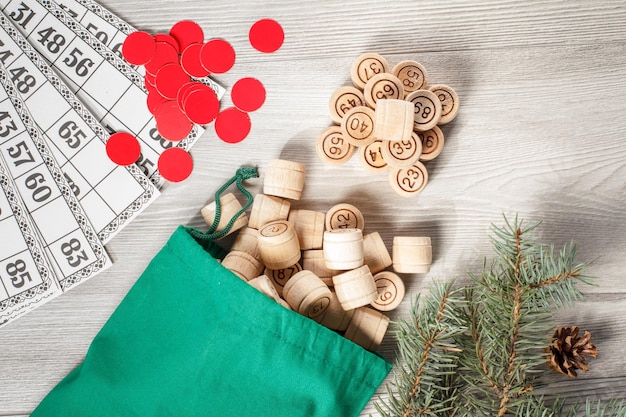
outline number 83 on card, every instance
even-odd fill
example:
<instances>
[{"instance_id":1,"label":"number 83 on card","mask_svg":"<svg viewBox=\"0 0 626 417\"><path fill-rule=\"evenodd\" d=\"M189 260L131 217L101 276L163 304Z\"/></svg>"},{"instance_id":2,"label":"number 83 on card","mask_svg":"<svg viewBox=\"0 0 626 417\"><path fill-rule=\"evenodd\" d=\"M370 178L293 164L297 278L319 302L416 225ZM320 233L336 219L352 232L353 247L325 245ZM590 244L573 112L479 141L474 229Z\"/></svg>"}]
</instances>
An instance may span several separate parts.
<instances>
[{"instance_id":1,"label":"number 83 on card","mask_svg":"<svg viewBox=\"0 0 626 417\"><path fill-rule=\"evenodd\" d=\"M58 240L50 248L59 266L66 277L90 265L97 257L93 252L90 245L84 239L79 232L75 232Z\"/></svg>"}]
</instances>

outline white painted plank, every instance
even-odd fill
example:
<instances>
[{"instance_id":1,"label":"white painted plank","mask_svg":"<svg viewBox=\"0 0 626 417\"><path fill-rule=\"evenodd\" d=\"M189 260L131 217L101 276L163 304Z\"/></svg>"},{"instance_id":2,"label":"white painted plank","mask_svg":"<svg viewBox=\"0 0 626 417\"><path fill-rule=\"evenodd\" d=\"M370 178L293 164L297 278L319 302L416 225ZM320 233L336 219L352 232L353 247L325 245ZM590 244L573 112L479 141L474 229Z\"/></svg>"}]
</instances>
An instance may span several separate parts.
<instances>
[{"instance_id":1,"label":"white painted plank","mask_svg":"<svg viewBox=\"0 0 626 417\"><path fill-rule=\"evenodd\" d=\"M559 244L575 239L580 245L579 261L596 260L588 271L599 278L597 286L584 289L590 295L571 313L558 316L591 331L600 352L589 373L574 381L553 379L549 394L559 393L574 400L583 393L604 398L625 395L626 373L619 365L626 332L625 294L626 215L624 211L626 168L626 78L622 75L626 64L626 6L623 1L558 1L514 2L499 0L482 1L310 2L255 2L252 6L232 1L110 1L103 2L140 28L154 32L167 30L174 22L186 18L200 22L208 37L223 37L234 44L238 61L232 71L215 78L229 89L239 77L254 76L264 82L268 95L264 106L252 115L252 134L242 143L230 146L218 140L211 125L192 152L196 166L190 180L166 186L161 197L107 246L115 262L112 269L0 330L0 416L26 416L51 387L80 362L92 338L178 224L204 227L198 210L212 199L212 193L243 164L258 165L262 173L268 160L279 157L307 163L307 178L304 196L294 207L324 210L343 200L359 206L365 215L367 231L379 231L390 248L393 235L417 233L432 236L435 261L428 276L406 277L410 293L416 293L434 279L465 279L467 271L479 272L484 257L492 255L487 237L490 222L501 224L501 213L516 214L528 219L545 219L540 231L544 241ZM327 109L328 98L337 87L349 84L349 71L353 58L366 51L381 52L391 63L410 58L421 61L433 81L451 84L463 100L458 118L444 129L447 144L441 156L429 164L431 182L418 198L406 200L394 195L385 177L367 174L355 158L343 167L326 166L314 155L315 136L331 122ZM265 56L249 46L246 33L252 23L262 17L273 17L284 26L287 40L279 52ZM385 357L393 361L395 345L388 337L380 350ZM254 192L260 192L262 180L249 182ZM408 300L392 317L408 313ZM228 92L222 106L231 105ZM374 411L370 404L362 415Z\"/></svg>"}]
</instances>

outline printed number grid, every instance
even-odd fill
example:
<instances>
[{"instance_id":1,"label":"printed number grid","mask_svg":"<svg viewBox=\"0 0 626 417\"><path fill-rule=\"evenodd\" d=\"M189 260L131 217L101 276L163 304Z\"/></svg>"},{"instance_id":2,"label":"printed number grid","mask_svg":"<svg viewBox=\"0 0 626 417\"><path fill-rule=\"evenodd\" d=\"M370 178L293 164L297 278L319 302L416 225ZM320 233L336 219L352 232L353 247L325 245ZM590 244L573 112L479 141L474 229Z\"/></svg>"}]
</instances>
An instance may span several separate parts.
<instances>
[{"instance_id":1,"label":"printed number grid","mask_svg":"<svg viewBox=\"0 0 626 417\"><path fill-rule=\"evenodd\" d=\"M61 5L58 0L53 0L57 5L65 11L99 39L108 39L109 34L115 33L115 37L110 42L107 46L122 59L122 45L127 36L133 32L138 30L110 11L103 6L91 0L64 0ZM202 78L190 77L195 81L201 82L214 91L220 101L226 92L226 89L217 83L211 77L202 77ZM140 65L131 65L141 76L145 75L145 68Z\"/></svg>"},{"instance_id":2,"label":"printed number grid","mask_svg":"<svg viewBox=\"0 0 626 417\"><path fill-rule=\"evenodd\" d=\"M102 127L98 125L94 118L84 116L89 113L53 72L39 55L4 16L0 14L0 61L8 71L15 86L45 137L67 180L103 243L109 240L157 196L158 192L145 176L135 167L120 167L107 158L104 143L108 136Z\"/></svg>"},{"instance_id":3,"label":"printed number grid","mask_svg":"<svg viewBox=\"0 0 626 417\"><path fill-rule=\"evenodd\" d=\"M0 299L0 326L8 322L61 292L57 282L44 253L44 249L29 218L5 164L4 160L0 155L0 237Z\"/></svg>"},{"instance_id":4,"label":"printed number grid","mask_svg":"<svg viewBox=\"0 0 626 417\"><path fill-rule=\"evenodd\" d=\"M77 21L88 31L94 35L98 40L108 47L121 59L123 58L121 51L122 45L127 35L132 29L127 23L117 19L116 25L107 22L104 18L88 9L85 5L75 0L55 0L55 3ZM131 65L140 75L144 75L145 69L141 66L137 66Z\"/></svg>"},{"instance_id":5,"label":"printed number grid","mask_svg":"<svg viewBox=\"0 0 626 417\"><path fill-rule=\"evenodd\" d=\"M159 156L164 150L174 146L172 142L163 139L158 133L155 120L147 109L146 102L147 93L142 83L142 77L63 10L50 1L38 0L27 4L23 1L11 0L2 4L2 10L24 36L49 62L76 95L91 110L101 123L111 131L126 131L136 136L142 144L142 153L137 164L150 179L158 186L163 185L163 179L159 176L156 165ZM175 145L188 149L203 130L196 125L188 137Z\"/></svg>"},{"instance_id":6,"label":"printed number grid","mask_svg":"<svg viewBox=\"0 0 626 417\"><path fill-rule=\"evenodd\" d=\"M111 262L102 245L45 142L43 136L23 102L16 92L9 74L4 68L0 68L0 120L0 149L8 170L15 182L17 190L23 201L28 214L32 219L40 236L63 291L111 266Z\"/></svg>"},{"instance_id":7,"label":"printed number grid","mask_svg":"<svg viewBox=\"0 0 626 417\"><path fill-rule=\"evenodd\" d=\"M106 44L103 39L111 39L107 45L122 59L121 48L123 42L128 34L136 31L137 29L101 5L92 0L53 0L57 5L65 10L85 27L89 31ZM220 101L227 90L209 77L198 78L192 77L196 81L202 82L214 90ZM132 66L142 75L146 74L143 66Z\"/></svg>"}]
</instances>

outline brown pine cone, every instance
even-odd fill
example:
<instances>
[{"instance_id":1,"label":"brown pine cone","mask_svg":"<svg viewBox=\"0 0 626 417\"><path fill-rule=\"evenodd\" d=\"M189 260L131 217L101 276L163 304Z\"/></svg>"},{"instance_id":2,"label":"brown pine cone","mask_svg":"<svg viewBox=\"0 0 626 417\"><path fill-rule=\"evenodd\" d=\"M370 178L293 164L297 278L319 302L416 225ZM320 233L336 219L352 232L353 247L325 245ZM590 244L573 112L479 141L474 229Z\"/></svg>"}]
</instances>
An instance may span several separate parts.
<instances>
[{"instance_id":1,"label":"brown pine cone","mask_svg":"<svg viewBox=\"0 0 626 417\"><path fill-rule=\"evenodd\" d=\"M589 369L589 365L585 357L587 355L595 357L597 356L596 346L589 342L591 335L587 330L582 338L578 336L579 330L578 326L572 326L570 327L561 327L555 330L552 341L548 349L549 353L549 358L548 363L549 367L558 372L573 378L577 376L576 370L581 370L586 373Z\"/></svg>"}]
</instances>

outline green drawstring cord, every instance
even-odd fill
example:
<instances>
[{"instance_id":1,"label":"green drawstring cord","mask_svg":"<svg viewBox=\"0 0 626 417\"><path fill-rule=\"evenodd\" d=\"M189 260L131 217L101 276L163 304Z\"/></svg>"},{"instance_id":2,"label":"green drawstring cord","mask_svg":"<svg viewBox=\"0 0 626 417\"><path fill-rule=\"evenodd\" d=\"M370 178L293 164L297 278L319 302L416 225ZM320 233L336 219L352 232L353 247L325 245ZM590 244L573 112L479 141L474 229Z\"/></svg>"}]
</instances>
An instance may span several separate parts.
<instances>
[{"instance_id":1,"label":"green drawstring cord","mask_svg":"<svg viewBox=\"0 0 626 417\"><path fill-rule=\"evenodd\" d=\"M218 239L228 234L235 222L251 205L253 201L253 195L243 186L242 182L247 179L259 177L258 171L256 167L242 167L237 170L235 175L218 189L215 194L215 202L216 206L214 222L205 234L191 228L190 232L194 237L203 240L213 240ZM224 229L218 232L215 232L220 221L221 217L221 208L220 195L235 181L236 185L240 192L246 196L247 201L243 208L234 215Z\"/></svg>"}]
</instances>

